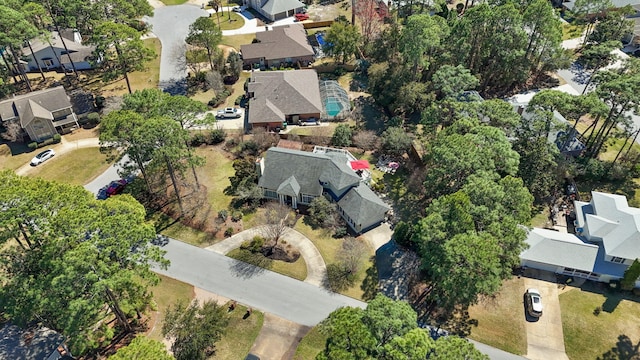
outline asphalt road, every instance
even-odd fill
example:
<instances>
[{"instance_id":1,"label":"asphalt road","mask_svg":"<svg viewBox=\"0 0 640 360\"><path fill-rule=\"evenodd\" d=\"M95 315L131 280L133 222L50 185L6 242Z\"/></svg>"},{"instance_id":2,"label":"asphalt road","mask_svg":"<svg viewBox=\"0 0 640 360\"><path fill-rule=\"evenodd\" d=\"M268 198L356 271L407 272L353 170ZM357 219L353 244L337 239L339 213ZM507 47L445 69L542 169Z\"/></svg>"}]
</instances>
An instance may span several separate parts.
<instances>
[{"instance_id":1,"label":"asphalt road","mask_svg":"<svg viewBox=\"0 0 640 360\"><path fill-rule=\"evenodd\" d=\"M335 309L346 306L365 308L366 303L338 294L330 292L322 288L239 261L214 252L199 248L170 238L164 248L168 253L164 256L172 262L168 270L153 269L158 273L190 284L203 289L234 300L251 307L303 325L314 326L325 318Z\"/></svg>"},{"instance_id":2,"label":"asphalt road","mask_svg":"<svg viewBox=\"0 0 640 360\"><path fill-rule=\"evenodd\" d=\"M159 82L162 89L172 94L186 94L186 81L187 71L185 57L185 39L188 33L190 25L199 17L208 17L209 13L198 6L193 4L184 4L176 6L167 6L154 9L154 16L150 18L145 16L145 21L152 25L152 31L158 38L162 44Z\"/></svg>"},{"instance_id":3,"label":"asphalt road","mask_svg":"<svg viewBox=\"0 0 640 360\"><path fill-rule=\"evenodd\" d=\"M95 195L97 195L100 189L106 186L112 181L117 180L121 178L120 174L118 173L121 168L121 164L128 162L128 157L126 156L118 162L110 166L107 170L97 177L92 181L84 185L84 188Z\"/></svg>"}]
</instances>

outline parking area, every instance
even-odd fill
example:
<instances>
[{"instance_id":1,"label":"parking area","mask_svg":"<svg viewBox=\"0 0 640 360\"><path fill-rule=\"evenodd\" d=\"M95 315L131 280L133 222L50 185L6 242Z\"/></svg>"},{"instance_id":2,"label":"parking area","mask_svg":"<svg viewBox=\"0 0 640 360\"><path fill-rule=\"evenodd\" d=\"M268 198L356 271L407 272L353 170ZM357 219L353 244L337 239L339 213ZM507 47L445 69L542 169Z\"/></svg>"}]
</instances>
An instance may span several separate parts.
<instances>
[{"instance_id":1,"label":"parking area","mask_svg":"<svg viewBox=\"0 0 640 360\"><path fill-rule=\"evenodd\" d=\"M525 289L530 288L535 288L539 290L541 295L544 308L543 314L540 318L536 319L526 315L523 295L523 316L528 317L525 326L527 334L527 353L526 357L532 360L568 360L565 350L560 306L558 295L558 284L552 281L530 278L524 278Z\"/></svg>"}]
</instances>

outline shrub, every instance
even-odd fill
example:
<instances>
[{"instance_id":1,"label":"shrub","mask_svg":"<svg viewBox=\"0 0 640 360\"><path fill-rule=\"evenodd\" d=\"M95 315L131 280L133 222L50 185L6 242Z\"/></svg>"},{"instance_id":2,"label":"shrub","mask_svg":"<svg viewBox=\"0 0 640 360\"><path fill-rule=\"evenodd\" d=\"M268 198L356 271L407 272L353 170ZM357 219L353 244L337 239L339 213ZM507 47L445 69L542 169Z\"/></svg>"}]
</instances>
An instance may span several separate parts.
<instances>
[{"instance_id":1,"label":"shrub","mask_svg":"<svg viewBox=\"0 0 640 360\"><path fill-rule=\"evenodd\" d=\"M333 237L336 238L341 238L347 235L348 232L346 227L342 226L338 227L337 227L334 233Z\"/></svg>"},{"instance_id":2,"label":"shrub","mask_svg":"<svg viewBox=\"0 0 640 360\"><path fill-rule=\"evenodd\" d=\"M225 230L224 235L227 237L229 237L233 235L234 231L235 230L231 227L229 227Z\"/></svg>"},{"instance_id":3,"label":"shrub","mask_svg":"<svg viewBox=\"0 0 640 360\"><path fill-rule=\"evenodd\" d=\"M201 133L202 132L197 132L191 137L190 142L191 146L192 146L196 147L206 143L206 138L205 134Z\"/></svg>"},{"instance_id":4,"label":"shrub","mask_svg":"<svg viewBox=\"0 0 640 360\"><path fill-rule=\"evenodd\" d=\"M598 306L594 309L593 313L596 317L597 316L601 313L602 309L602 307L600 306Z\"/></svg>"},{"instance_id":5,"label":"shrub","mask_svg":"<svg viewBox=\"0 0 640 360\"><path fill-rule=\"evenodd\" d=\"M240 211L234 211L231 216L231 218L233 222L237 222L241 220L243 216L242 212Z\"/></svg>"},{"instance_id":6,"label":"shrub","mask_svg":"<svg viewBox=\"0 0 640 360\"><path fill-rule=\"evenodd\" d=\"M245 153L245 152L250 154L253 155L257 155L259 151L259 146L255 141L251 140L247 141L246 141L241 144L241 152Z\"/></svg>"},{"instance_id":7,"label":"shrub","mask_svg":"<svg viewBox=\"0 0 640 360\"><path fill-rule=\"evenodd\" d=\"M232 148L238 145L238 139L234 137L235 138L230 138L230 139L226 141L225 146L228 148Z\"/></svg>"},{"instance_id":8,"label":"shrub","mask_svg":"<svg viewBox=\"0 0 640 360\"><path fill-rule=\"evenodd\" d=\"M105 106L106 98L103 96L96 96L95 99L95 104L96 108L101 109Z\"/></svg>"},{"instance_id":9,"label":"shrub","mask_svg":"<svg viewBox=\"0 0 640 360\"><path fill-rule=\"evenodd\" d=\"M412 228L410 224L400 221L395 227L393 235L394 240L400 245L408 247L412 245L411 236L412 238Z\"/></svg>"},{"instance_id":10,"label":"shrub","mask_svg":"<svg viewBox=\"0 0 640 360\"><path fill-rule=\"evenodd\" d=\"M95 125L99 124L100 122L100 118L99 114L95 112L90 112L92 113L87 114L87 119L90 124Z\"/></svg>"},{"instance_id":11,"label":"shrub","mask_svg":"<svg viewBox=\"0 0 640 360\"><path fill-rule=\"evenodd\" d=\"M52 139L55 143L59 143L61 140L61 135L59 134L54 134L52 138Z\"/></svg>"},{"instance_id":12,"label":"shrub","mask_svg":"<svg viewBox=\"0 0 640 360\"><path fill-rule=\"evenodd\" d=\"M255 253L260 251L266 240L263 237L259 236L254 236L251 241L247 241L242 244L241 248L245 250L248 250Z\"/></svg>"},{"instance_id":13,"label":"shrub","mask_svg":"<svg viewBox=\"0 0 640 360\"><path fill-rule=\"evenodd\" d=\"M210 132L210 144L218 144L224 141L227 135L225 131L222 129L215 129Z\"/></svg>"},{"instance_id":14,"label":"shrub","mask_svg":"<svg viewBox=\"0 0 640 360\"><path fill-rule=\"evenodd\" d=\"M244 98L244 95L241 95L237 97L234 103L236 105L240 105L242 102Z\"/></svg>"},{"instance_id":15,"label":"shrub","mask_svg":"<svg viewBox=\"0 0 640 360\"><path fill-rule=\"evenodd\" d=\"M38 148L38 143L36 142L32 142L28 144L28 147L33 150L34 150Z\"/></svg>"},{"instance_id":16,"label":"shrub","mask_svg":"<svg viewBox=\"0 0 640 360\"><path fill-rule=\"evenodd\" d=\"M218 218L219 218L224 221L228 216L228 211L225 209L218 211Z\"/></svg>"}]
</instances>

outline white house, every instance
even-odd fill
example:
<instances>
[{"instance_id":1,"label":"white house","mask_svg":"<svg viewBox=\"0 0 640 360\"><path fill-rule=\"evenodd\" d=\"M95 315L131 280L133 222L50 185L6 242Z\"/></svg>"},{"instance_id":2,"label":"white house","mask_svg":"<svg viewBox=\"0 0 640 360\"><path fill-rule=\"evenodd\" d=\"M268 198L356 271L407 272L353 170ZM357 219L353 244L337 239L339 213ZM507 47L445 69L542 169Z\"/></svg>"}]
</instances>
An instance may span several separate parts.
<instances>
[{"instance_id":1,"label":"white house","mask_svg":"<svg viewBox=\"0 0 640 360\"><path fill-rule=\"evenodd\" d=\"M529 246L520 256L522 266L604 282L621 279L625 271L635 260L640 258L640 209L629 206L625 196L598 192L592 192L592 200L588 202L575 201L576 221L576 235L535 228L530 231L526 241ZM636 282L636 286L640 288L640 282Z\"/></svg>"},{"instance_id":2,"label":"white house","mask_svg":"<svg viewBox=\"0 0 640 360\"><path fill-rule=\"evenodd\" d=\"M91 61L95 47L82 44L82 39L80 35L77 31L69 30L63 30L60 34L56 31L51 32L51 36L48 40L40 38L35 38L30 41L31 49L28 45L21 49L22 59L22 65L25 71L38 71L38 63L43 70L72 70L71 62L72 60L77 70L84 70L93 68ZM61 37L63 37L67 50L64 48ZM33 56L31 50L35 56Z\"/></svg>"}]
</instances>

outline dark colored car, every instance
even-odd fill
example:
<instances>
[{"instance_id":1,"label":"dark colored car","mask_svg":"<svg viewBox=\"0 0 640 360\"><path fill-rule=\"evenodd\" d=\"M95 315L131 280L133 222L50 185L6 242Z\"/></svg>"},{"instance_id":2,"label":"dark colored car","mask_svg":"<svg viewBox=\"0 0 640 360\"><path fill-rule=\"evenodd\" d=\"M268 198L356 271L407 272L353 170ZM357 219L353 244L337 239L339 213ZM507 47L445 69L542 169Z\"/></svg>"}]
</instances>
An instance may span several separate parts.
<instances>
[{"instance_id":1,"label":"dark colored car","mask_svg":"<svg viewBox=\"0 0 640 360\"><path fill-rule=\"evenodd\" d=\"M249 353L245 359L246 360L260 360L260 358L259 357L255 355L250 353L250 355Z\"/></svg>"}]
</instances>

